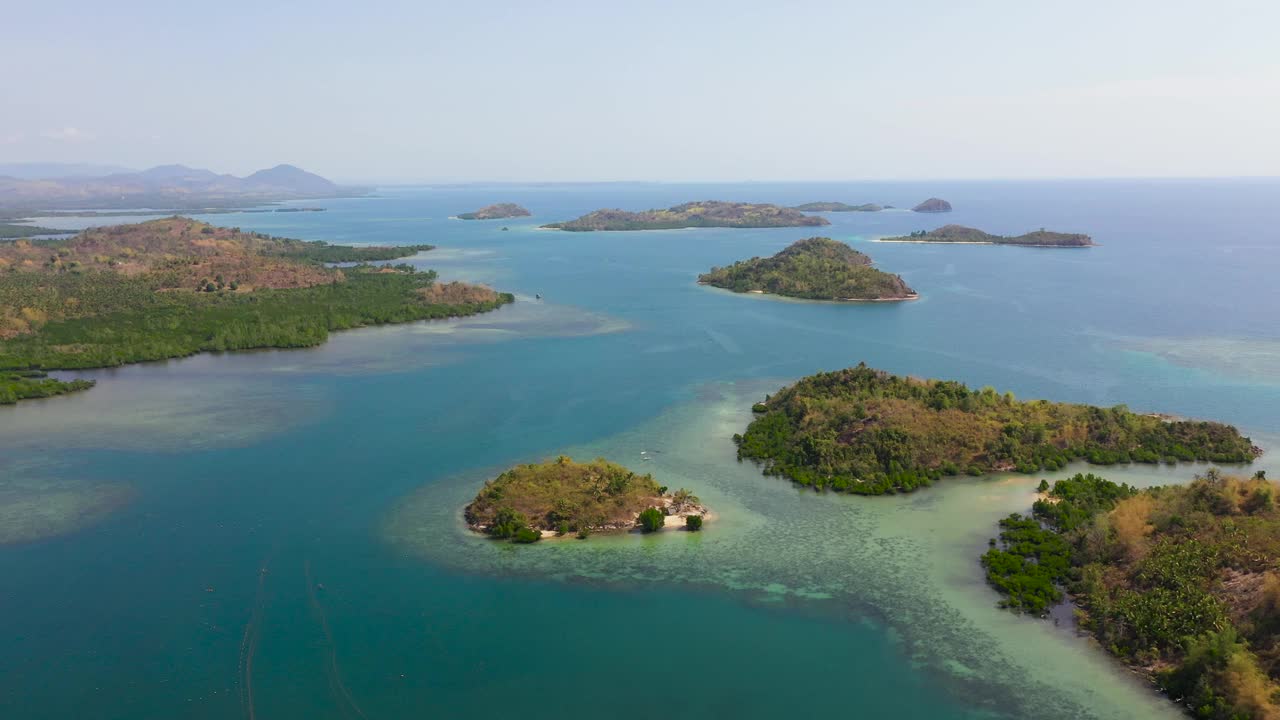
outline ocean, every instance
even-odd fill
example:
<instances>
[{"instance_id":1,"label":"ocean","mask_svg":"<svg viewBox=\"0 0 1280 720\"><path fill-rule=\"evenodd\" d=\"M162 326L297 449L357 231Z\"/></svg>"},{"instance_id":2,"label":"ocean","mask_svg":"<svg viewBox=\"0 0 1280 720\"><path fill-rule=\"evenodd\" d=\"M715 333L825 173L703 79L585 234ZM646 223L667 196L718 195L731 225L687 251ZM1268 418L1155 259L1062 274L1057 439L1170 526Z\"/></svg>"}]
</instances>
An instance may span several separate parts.
<instances>
[{"instance_id":1,"label":"ocean","mask_svg":"<svg viewBox=\"0 0 1280 720\"><path fill-rule=\"evenodd\" d=\"M0 547L0 701L4 718L446 718L484 715L641 717L1168 718L1181 712L1068 626L1002 612L977 563L1001 516L1029 508L1037 481L1073 472L949 479L912 495L872 498L813 494L737 461L731 437L750 421L750 404L800 376L862 363L897 373L951 379L1015 394L1232 422L1270 452L1249 469L1280 471L1273 449L1280 447L1280 180L494 185L381 188L371 197L300 203L326 212L217 214L203 220L275 234L347 244L437 244L408 262L517 294L517 303L481 317L342 332L317 349L222 354L77 374L100 381L90 392L0 408L0 521L67 532ZM719 516L702 532L564 540L523 547L492 544L465 531L459 512L482 483L510 465L562 455L606 458L697 493ZM921 293L914 303L832 304L738 295L695 284L700 271L776 251L811 234L848 242ZM830 213L830 227L569 234L537 227L603 207L639 210L695 200L880 202L905 209L932 195L951 201L953 213ZM1011 235L1039 228L1091 234L1098 246L1081 250L879 243L874 240L947 223ZM1143 485L1188 481L1207 466L1095 468L1103 476ZM534 217L462 222L449 216L495 202L520 202Z\"/></svg>"}]
</instances>

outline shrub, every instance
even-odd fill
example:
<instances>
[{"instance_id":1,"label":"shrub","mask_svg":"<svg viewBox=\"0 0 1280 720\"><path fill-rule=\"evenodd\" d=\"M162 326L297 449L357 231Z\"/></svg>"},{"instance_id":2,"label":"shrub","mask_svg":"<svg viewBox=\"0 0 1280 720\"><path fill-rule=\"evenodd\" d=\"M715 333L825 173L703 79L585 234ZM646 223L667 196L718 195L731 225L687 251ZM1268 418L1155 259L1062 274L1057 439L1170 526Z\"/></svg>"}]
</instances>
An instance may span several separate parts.
<instances>
[{"instance_id":1,"label":"shrub","mask_svg":"<svg viewBox=\"0 0 1280 720\"><path fill-rule=\"evenodd\" d=\"M690 515L686 517L686 521L685 526L688 531L699 531L702 529L703 521L703 515Z\"/></svg>"},{"instance_id":2,"label":"shrub","mask_svg":"<svg viewBox=\"0 0 1280 720\"><path fill-rule=\"evenodd\" d=\"M662 528L665 524L665 515L658 509L654 507L650 507L639 514L638 523L644 533L648 533L656 531Z\"/></svg>"},{"instance_id":3,"label":"shrub","mask_svg":"<svg viewBox=\"0 0 1280 720\"><path fill-rule=\"evenodd\" d=\"M522 514L508 507L499 509L495 514L494 520L487 530L488 534L500 539L514 538L522 528L527 528L528 524L527 518Z\"/></svg>"},{"instance_id":4,"label":"shrub","mask_svg":"<svg viewBox=\"0 0 1280 720\"><path fill-rule=\"evenodd\" d=\"M518 529L512 541L516 543L525 544L535 543L541 539L541 533L533 529L526 526Z\"/></svg>"}]
</instances>

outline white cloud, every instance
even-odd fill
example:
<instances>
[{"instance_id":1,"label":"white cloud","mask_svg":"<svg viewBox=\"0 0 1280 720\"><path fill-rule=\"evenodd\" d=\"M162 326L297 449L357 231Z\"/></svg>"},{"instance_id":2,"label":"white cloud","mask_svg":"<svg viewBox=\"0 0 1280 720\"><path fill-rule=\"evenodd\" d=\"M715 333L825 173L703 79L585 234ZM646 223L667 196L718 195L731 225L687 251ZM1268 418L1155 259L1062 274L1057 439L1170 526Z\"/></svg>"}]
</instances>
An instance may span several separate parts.
<instances>
[{"instance_id":1,"label":"white cloud","mask_svg":"<svg viewBox=\"0 0 1280 720\"><path fill-rule=\"evenodd\" d=\"M61 142L80 142L92 140L94 135L75 127L69 126L58 128L46 129L39 132L40 136L44 138Z\"/></svg>"}]
</instances>

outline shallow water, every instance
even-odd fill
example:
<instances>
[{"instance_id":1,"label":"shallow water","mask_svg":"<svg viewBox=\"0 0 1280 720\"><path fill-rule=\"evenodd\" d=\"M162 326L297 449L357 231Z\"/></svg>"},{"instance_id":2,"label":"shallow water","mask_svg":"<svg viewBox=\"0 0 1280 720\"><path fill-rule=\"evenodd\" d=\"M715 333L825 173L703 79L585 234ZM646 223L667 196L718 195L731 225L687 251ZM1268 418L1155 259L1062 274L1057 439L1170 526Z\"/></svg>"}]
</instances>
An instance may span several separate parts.
<instances>
[{"instance_id":1,"label":"shallow water","mask_svg":"<svg viewBox=\"0 0 1280 720\"><path fill-rule=\"evenodd\" d=\"M1280 390L1274 370L1280 246L1265 234L1278 182L1105 183L486 187L391 189L374 198L332 201L324 213L214 215L209 221L313 240L438 244L412 262L518 293L516 305L473 319L343 332L315 350L218 355L90 373L101 382L87 393L0 409L0 487L39 503L39 490L107 510L40 542L0 546L0 703L12 717L80 717L89 706L114 717L377 717L456 716L517 704L537 716L584 714L639 715L635 687L673 694L663 713L676 716L852 713L867 717L1168 717L1177 711L1066 629L1000 612L975 563L1000 516L1028 507L1036 478L957 479L905 498L851 498L803 493L734 459L730 436L746 425L750 402L795 376L857 363L1011 390L1020 396L1114 404L1234 422L1267 447L1280 446ZM796 202L829 198L908 205L932 194L947 198L958 210L943 218L900 213L831 215L833 226L817 230L854 244L923 294L919 302L850 306L735 296L694 285L698 271L775 251L812 229L571 234L537 230L535 225L605 206L642 208L706 197ZM609 458L693 489L721 516L702 533L560 541L527 548L492 545L463 531L457 513L478 484L507 465L562 453ZM872 238L956 221L1003 234L1039 227L1090 232L1102 246L1082 251L877 244ZM447 220L451 214L505 199L527 205L534 218L485 222ZM1198 468L1105 470L1130 482L1185 482ZM100 502L104 488L129 488L129 504Z\"/></svg>"}]
</instances>

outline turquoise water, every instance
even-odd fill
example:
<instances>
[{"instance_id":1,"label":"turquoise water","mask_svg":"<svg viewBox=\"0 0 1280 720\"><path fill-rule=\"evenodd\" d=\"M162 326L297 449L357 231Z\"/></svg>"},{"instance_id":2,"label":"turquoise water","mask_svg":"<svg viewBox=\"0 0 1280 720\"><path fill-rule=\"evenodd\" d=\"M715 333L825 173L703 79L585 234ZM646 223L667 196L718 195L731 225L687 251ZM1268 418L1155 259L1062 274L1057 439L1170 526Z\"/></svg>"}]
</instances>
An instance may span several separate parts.
<instances>
[{"instance_id":1,"label":"turquoise water","mask_svg":"<svg viewBox=\"0 0 1280 720\"><path fill-rule=\"evenodd\" d=\"M650 714L649 701L670 717L850 714L866 717L1172 717L1177 712L1068 630L998 612L975 563L998 516L1029 506L1032 478L957 479L911 497L868 499L805 494L734 461L730 436L746 425L750 401L796 376L863 362L897 372L951 378L1034 396L1233 421L1270 449L1280 437L1280 294L1275 181L1143 182L1042 183L525 186L387 189L372 198L331 201L325 213L214 215L209 221L284 235L351 243L432 243L441 247L414 260L450 278L482 281L519 294L515 305L476 319L341 333L320 349L211 356L93 373L100 385L88 393L0 409L0 483L72 515L51 538L0 547L0 703L6 717L217 718L461 717L516 707L530 717ZM833 214L823 233L849 242L922 293L919 302L849 306L738 296L694 285L697 272L744 257L769 254L810 233L797 229L568 234L535 229L598 207L647 208L707 197L792 203L828 198L908 206L932 194L951 200L956 213L927 217L904 212ZM696 490L720 516L701 536L595 538L519 549L483 543L462 531L456 513L478 484L507 465L563 453L604 456ZM1086 250L878 244L874 237L933 227L946 221L1009 234L1039 227L1091 233L1101 246ZM468 223L447 216L496 201L520 202L534 218ZM1198 468L1110 470L1136 483L1185 481ZM129 497L104 517L65 500Z\"/></svg>"}]
</instances>

